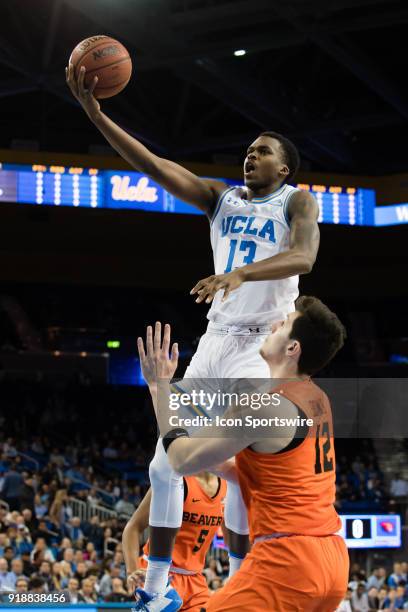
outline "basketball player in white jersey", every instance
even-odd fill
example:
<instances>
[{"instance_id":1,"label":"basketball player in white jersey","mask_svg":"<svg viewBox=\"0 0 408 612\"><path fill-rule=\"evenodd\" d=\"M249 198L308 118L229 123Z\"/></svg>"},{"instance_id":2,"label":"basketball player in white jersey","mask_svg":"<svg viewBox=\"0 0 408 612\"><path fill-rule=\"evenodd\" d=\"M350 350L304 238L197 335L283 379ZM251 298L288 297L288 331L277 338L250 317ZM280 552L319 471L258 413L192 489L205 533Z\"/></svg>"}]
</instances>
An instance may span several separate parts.
<instances>
[{"instance_id":1,"label":"basketball player in white jersey","mask_svg":"<svg viewBox=\"0 0 408 612\"><path fill-rule=\"evenodd\" d=\"M268 368L259 354L259 350L272 325L295 310L294 302L298 294L298 275L310 272L315 261L319 245L318 206L311 194L287 185L298 169L299 158L296 148L288 139L274 132L263 132L248 148L244 166L245 187L231 187L218 180L200 178L178 164L155 155L106 116L93 94L97 81L96 76L88 90L84 86L85 68L81 69L77 80L71 64L66 70L67 84L91 120L115 150L134 168L150 177L173 195L197 207L207 215L211 224L211 239L214 255L215 274L197 283L190 293L197 295L197 302L213 302L208 315L209 325L185 374L185 378L269 378ZM169 596L164 598L174 539L182 522L183 496L183 480L171 469L160 438L149 471L153 495L150 512L150 558L145 586L147 594L142 609L174 611L178 609ZM237 483L229 483L225 511L225 524L230 531L243 536L248 533L246 513ZM240 567L242 551L231 557L231 574ZM237 546L244 541L238 537L235 541Z\"/></svg>"}]
</instances>

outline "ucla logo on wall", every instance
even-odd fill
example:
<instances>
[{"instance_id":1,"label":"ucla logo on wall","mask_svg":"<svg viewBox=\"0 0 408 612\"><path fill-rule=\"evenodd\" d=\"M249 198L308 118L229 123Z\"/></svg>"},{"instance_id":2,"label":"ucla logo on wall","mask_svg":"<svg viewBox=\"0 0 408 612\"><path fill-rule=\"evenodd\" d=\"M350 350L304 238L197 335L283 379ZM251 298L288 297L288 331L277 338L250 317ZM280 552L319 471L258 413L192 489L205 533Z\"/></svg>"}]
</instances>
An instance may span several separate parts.
<instances>
[{"instance_id":1,"label":"ucla logo on wall","mask_svg":"<svg viewBox=\"0 0 408 612\"><path fill-rule=\"evenodd\" d=\"M113 201L123 201L140 202L153 203L157 202L159 197L157 188L149 184L149 178L144 176L140 177L134 185L130 185L131 177L128 175L114 175L109 179L112 186L111 197Z\"/></svg>"}]
</instances>

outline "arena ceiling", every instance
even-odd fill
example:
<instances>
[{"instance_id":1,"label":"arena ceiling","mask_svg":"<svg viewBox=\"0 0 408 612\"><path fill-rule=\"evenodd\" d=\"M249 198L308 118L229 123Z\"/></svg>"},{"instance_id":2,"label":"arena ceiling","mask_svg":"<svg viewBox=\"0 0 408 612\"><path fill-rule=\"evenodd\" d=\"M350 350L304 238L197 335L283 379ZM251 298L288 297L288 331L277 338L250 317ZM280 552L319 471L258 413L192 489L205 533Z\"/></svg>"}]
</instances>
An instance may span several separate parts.
<instances>
[{"instance_id":1,"label":"arena ceiling","mask_svg":"<svg viewBox=\"0 0 408 612\"><path fill-rule=\"evenodd\" d=\"M263 129L282 131L299 145L305 168L358 173L379 174L407 169L408 103L406 80L406 30L408 22L408 5L403 0L19 0L3 3L0 30L0 80L1 124L0 147L9 147L12 140L34 140L44 150L88 152L90 145L102 145L103 141L78 107L65 85L64 67L72 49L80 40L94 34L108 34L119 39L128 47L135 65L131 82L122 94L104 103L103 108L110 116L160 154L177 159L212 161L215 156L239 160L248 143ZM234 57L236 49L246 49L246 56Z\"/></svg>"}]
</instances>

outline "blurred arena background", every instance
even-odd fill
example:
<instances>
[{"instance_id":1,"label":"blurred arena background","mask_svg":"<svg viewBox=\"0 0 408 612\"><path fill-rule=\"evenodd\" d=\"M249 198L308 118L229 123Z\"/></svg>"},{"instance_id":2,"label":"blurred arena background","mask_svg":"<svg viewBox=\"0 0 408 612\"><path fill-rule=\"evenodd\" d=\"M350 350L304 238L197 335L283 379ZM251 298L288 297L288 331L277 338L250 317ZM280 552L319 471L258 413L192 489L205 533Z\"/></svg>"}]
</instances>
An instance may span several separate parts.
<instances>
[{"instance_id":1,"label":"blurred arena background","mask_svg":"<svg viewBox=\"0 0 408 612\"><path fill-rule=\"evenodd\" d=\"M157 439L149 398L136 358L136 338L154 320L170 321L181 350L181 375L206 324L206 308L195 304L188 292L199 279L213 272L206 219L130 169L108 146L78 106L65 85L64 69L73 46L90 35L104 33L119 39L130 52L134 66L133 79L122 94L103 103L104 111L159 155L179 161L198 174L240 182L245 148L263 129L274 129L294 139L303 160L296 182L315 194L321 209L321 247L314 271L301 279L301 292L317 295L338 313L348 330L348 343L324 375L329 377L406 378L408 365L407 296L406 267L408 208L408 99L406 95L404 45L408 15L406 2L390 0L277 1L271 0L17 0L2 7L0 62L0 591L30 588L41 592L68 590L73 601L130 607L120 540L123 526L149 486L147 468ZM407 439L337 439L337 504L349 536L351 566L350 587L356 610L408 609L407 509L408 497ZM207 576L211 589L219 588L228 572L226 552L214 546L208 559ZM372 531L370 541L360 542L354 521ZM374 538L377 523L391 540Z\"/></svg>"}]
</instances>

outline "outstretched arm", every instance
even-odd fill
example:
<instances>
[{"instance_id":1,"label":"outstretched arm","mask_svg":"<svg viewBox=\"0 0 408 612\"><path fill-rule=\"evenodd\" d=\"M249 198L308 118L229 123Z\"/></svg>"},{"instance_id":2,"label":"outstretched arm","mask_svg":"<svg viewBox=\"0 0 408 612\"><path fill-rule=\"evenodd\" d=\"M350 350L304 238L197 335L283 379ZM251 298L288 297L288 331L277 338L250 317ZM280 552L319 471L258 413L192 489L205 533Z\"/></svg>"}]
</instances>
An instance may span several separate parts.
<instances>
[{"instance_id":1,"label":"outstretched arm","mask_svg":"<svg viewBox=\"0 0 408 612\"><path fill-rule=\"evenodd\" d=\"M93 95L97 82L97 76L87 90L84 85L85 73L85 68L81 67L78 78L75 77L73 64L69 64L66 70L66 81L74 96L78 100L90 119L116 151L134 168L150 177L173 195L197 207L211 217L219 196L228 186L221 181L210 179L202 179L178 164L155 155L136 139L131 136L102 112L99 103Z\"/></svg>"},{"instance_id":2,"label":"outstretched arm","mask_svg":"<svg viewBox=\"0 0 408 612\"><path fill-rule=\"evenodd\" d=\"M126 525L123 532L122 537L123 554L125 560L127 577L129 587L133 590L137 587L137 576L132 577L138 569L138 559L140 555L140 535L147 529L149 522L149 514L151 499L151 490L150 488L132 516Z\"/></svg>"},{"instance_id":3,"label":"outstretched arm","mask_svg":"<svg viewBox=\"0 0 408 612\"><path fill-rule=\"evenodd\" d=\"M319 230L317 221L319 214L318 205L310 193L304 191L294 192L289 202L290 236L289 249L271 257L236 269L227 274L215 275L202 280L192 289L191 293L198 293L197 302L205 301L210 304L218 290L224 289L223 300L227 299L230 292L236 289L244 282L282 279L301 274L309 273L312 269L317 256L319 245Z\"/></svg>"}]
</instances>

